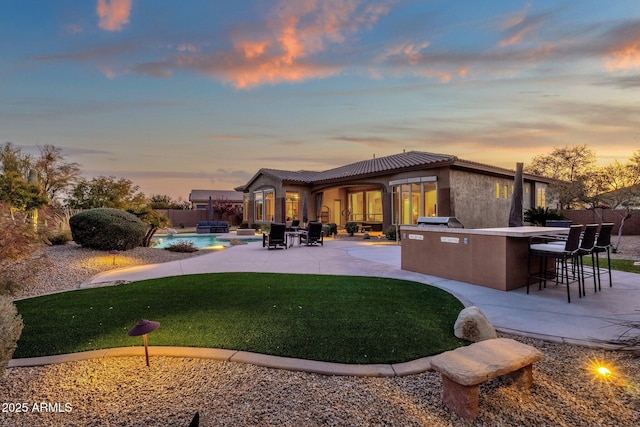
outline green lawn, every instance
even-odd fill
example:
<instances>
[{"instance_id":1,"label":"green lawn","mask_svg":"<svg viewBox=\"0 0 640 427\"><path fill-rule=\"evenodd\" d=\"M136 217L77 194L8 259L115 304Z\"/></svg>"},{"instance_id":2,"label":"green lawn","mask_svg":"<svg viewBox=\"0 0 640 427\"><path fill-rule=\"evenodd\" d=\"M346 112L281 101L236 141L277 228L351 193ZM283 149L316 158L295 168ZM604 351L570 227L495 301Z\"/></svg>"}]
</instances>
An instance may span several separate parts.
<instances>
[{"instance_id":1,"label":"green lawn","mask_svg":"<svg viewBox=\"0 0 640 427\"><path fill-rule=\"evenodd\" d=\"M453 325L463 305L451 295L439 289L423 284L386 278L342 276L253 273L219 273L181 276L144 281L118 286L89 289L39 297L15 302L25 324L14 358L18 358L57 354L115 347L141 345L141 337L128 337L126 332L142 318L159 321L162 326L148 336L151 345L206 347L250 351L267 354L325 361L349 363L397 363L435 354L466 344L453 336Z\"/></svg>"},{"instance_id":2,"label":"green lawn","mask_svg":"<svg viewBox=\"0 0 640 427\"><path fill-rule=\"evenodd\" d=\"M640 273L640 267L633 265L636 260L615 259L611 259L611 270L617 270L627 272L636 273ZM603 256L600 257L599 262L600 268L608 268L606 254ZM592 264L590 256L585 256L583 259L585 265L591 266ZM605 275L606 273L601 270L601 274Z\"/></svg>"}]
</instances>

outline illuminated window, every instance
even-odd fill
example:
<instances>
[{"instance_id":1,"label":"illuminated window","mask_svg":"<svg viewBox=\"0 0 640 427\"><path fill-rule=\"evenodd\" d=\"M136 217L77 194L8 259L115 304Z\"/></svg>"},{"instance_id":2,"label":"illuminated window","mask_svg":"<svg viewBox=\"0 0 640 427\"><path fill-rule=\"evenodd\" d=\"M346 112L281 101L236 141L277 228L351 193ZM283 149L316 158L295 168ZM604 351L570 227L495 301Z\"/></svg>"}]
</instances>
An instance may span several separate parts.
<instances>
[{"instance_id":1,"label":"illuminated window","mask_svg":"<svg viewBox=\"0 0 640 427\"><path fill-rule=\"evenodd\" d=\"M260 222L264 221L263 202L263 192L261 191L256 191L258 192L254 192L254 212L255 220L256 222Z\"/></svg>"},{"instance_id":2,"label":"illuminated window","mask_svg":"<svg viewBox=\"0 0 640 427\"><path fill-rule=\"evenodd\" d=\"M423 183L423 191L424 211L423 209L424 216L436 216L437 208L437 200L436 183Z\"/></svg>"},{"instance_id":3,"label":"illuminated window","mask_svg":"<svg viewBox=\"0 0 640 427\"><path fill-rule=\"evenodd\" d=\"M543 188L537 188L536 193L536 205L539 207L546 207L545 188L541 187Z\"/></svg>"},{"instance_id":4,"label":"illuminated window","mask_svg":"<svg viewBox=\"0 0 640 427\"><path fill-rule=\"evenodd\" d=\"M503 198L506 199L510 198L509 197L509 186L510 185L506 184L504 186Z\"/></svg>"},{"instance_id":5,"label":"illuminated window","mask_svg":"<svg viewBox=\"0 0 640 427\"><path fill-rule=\"evenodd\" d=\"M423 216L437 216L437 190L436 177L423 177L421 178L415 178L391 181L393 222L395 224L417 224L418 217Z\"/></svg>"},{"instance_id":6,"label":"illuminated window","mask_svg":"<svg viewBox=\"0 0 640 427\"><path fill-rule=\"evenodd\" d=\"M273 189L269 189L265 190L254 191L254 212L255 222L273 222L275 214L275 193Z\"/></svg>"},{"instance_id":7,"label":"illuminated window","mask_svg":"<svg viewBox=\"0 0 640 427\"><path fill-rule=\"evenodd\" d=\"M501 196L501 185L498 183L496 183L495 191L495 195L496 199L499 199Z\"/></svg>"},{"instance_id":8,"label":"illuminated window","mask_svg":"<svg viewBox=\"0 0 640 427\"><path fill-rule=\"evenodd\" d=\"M248 218L249 212L249 208L250 198L248 193L245 193L243 197L243 220L247 220Z\"/></svg>"},{"instance_id":9,"label":"illuminated window","mask_svg":"<svg viewBox=\"0 0 640 427\"><path fill-rule=\"evenodd\" d=\"M266 190L264 193L265 197L265 201L264 205L265 211L264 220L268 222L273 222L275 215L275 194L273 190Z\"/></svg>"},{"instance_id":10,"label":"illuminated window","mask_svg":"<svg viewBox=\"0 0 640 427\"><path fill-rule=\"evenodd\" d=\"M299 219L299 192L286 192L285 199L285 217L289 220L294 220Z\"/></svg>"},{"instance_id":11,"label":"illuminated window","mask_svg":"<svg viewBox=\"0 0 640 427\"><path fill-rule=\"evenodd\" d=\"M382 221L383 216L382 211L382 192L379 190L372 191L367 191L365 194L366 201L365 208L365 216L368 221Z\"/></svg>"}]
</instances>

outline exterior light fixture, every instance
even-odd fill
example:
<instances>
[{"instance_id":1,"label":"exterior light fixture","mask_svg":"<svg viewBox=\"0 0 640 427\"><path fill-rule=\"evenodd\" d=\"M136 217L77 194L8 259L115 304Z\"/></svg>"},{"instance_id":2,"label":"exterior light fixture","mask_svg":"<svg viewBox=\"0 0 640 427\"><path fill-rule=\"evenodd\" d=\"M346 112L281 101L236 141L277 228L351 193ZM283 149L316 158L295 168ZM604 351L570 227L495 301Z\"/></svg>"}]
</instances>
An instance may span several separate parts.
<instances>
[{"instance_id":1,"label":"exterior light fixture","mask_svg":"<svg viewBox=\"0 0 640 427\"><path fill-rule=\"evenodd\" d=\"M115 265L116 263L116 255L120 254L118 250L112 250L108 252L112 255L113 255L113 260L112 264Z\"/></svg>"},{"instance_id":2,"label":"exterior light fixture","mask_svg":"<svg viewBox=\"0 0 640 427\"><path fill-rule=\"evenodd\" d=\"M612 375L612 371L608 368L604 366L598 366L596 369L596 371L600 377L607 378L611 377Z\"/></svg>"},{"instance_id":3,"label":"exterior light fixture","mask_svg":"<svg viewBox=\"0 0 640 427\"><path fill-rule=\"evenodd\" d=\"M126 333L130 336L138 336L142 335L145 351L146 364L149 366L148 345L147 334L155 330L160 326L159 322L143 319Z\"/></svg>"}]
</instances>

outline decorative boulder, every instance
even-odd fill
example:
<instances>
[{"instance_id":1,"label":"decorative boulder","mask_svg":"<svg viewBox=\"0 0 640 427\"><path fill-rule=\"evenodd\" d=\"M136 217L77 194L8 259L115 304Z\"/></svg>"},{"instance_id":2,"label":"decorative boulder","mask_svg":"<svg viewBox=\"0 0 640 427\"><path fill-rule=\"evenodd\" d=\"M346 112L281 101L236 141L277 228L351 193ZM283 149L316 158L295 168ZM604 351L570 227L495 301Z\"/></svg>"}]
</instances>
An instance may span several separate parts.
<instances>
[{"instance_id":1,"label":"decorative boulder","mask_svg":"<svg viewBox=\"0 0 640 427\"><path fill-rule=\"evenodd\" d=\"M474 342L497 338L497 334L495 329L478 307L471 306L462 310L459 314L454 326L454 333L456 337Z\"/></svg>"}]
</instances>

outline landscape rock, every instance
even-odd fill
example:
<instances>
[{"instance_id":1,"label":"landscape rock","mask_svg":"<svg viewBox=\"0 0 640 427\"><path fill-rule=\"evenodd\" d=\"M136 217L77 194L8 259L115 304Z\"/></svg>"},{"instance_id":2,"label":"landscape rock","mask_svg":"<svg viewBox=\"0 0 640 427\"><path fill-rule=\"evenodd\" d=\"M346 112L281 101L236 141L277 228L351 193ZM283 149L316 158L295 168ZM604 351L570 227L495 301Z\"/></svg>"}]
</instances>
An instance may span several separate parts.
<instances>
[{"instance_id":1,"label":"landscape rock","mask_svg":"<svg viewBox=\"0 0 640 427\"><path fill-rule=\"evenodd\" d=\"M456 337L474 342L497 338L497 334L495 329L488 320L479 308L475 306L470 306L461 311L454 325L454 333Z\"/></svg>"}]
</instances>

